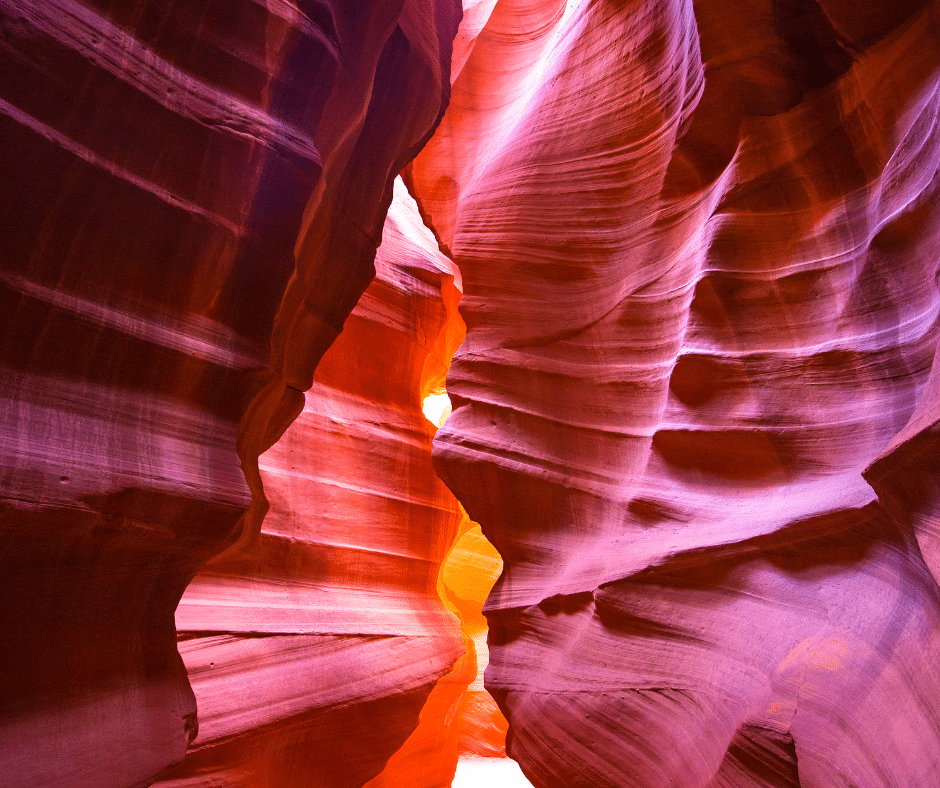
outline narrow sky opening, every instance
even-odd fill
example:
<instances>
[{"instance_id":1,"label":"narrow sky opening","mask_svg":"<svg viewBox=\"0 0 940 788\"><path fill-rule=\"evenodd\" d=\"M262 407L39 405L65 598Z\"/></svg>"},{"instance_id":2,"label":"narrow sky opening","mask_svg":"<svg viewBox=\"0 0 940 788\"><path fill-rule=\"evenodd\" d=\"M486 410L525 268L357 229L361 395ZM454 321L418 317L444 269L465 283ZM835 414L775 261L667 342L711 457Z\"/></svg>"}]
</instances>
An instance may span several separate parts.
<instances>
[{"instance_id":1,"label":"narrow sky opening","mask_svg":"<svg viewBox=\"0 0 940 788\"><path fill-rule=\"evenodd\" d=\"M423 402L423 412L426 418L439 429L442 426L452 412L451 402L445 390L427 395Z\"/></svg>"}]
</instances>

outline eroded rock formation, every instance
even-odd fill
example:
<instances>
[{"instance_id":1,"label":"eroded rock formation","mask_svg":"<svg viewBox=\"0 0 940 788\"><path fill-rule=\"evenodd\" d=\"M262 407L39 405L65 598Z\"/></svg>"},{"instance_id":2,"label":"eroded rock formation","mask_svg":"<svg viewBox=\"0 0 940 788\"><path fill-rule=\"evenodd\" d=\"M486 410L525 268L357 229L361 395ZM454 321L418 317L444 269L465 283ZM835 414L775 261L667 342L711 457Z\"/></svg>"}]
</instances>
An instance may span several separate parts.
<instances>
[{"instance_id":1,"label":"eroded rock formation","mask_svg":"<svg viewBox=\"0 0 940 788\"><path fill-rule=\"evenodd\" d=\"M466 0L432 0L210 1L0 0L0 126L3 130L0 291L0 542L2 546L0 774L14 788L136 788L159 778L163 788L442 788L460 752L499 756L506 725L475 677L475 654L484 657L482 595L500 564L482 545L484 533L501 552L505 568L484 610L490 625L487 685L509 720L508 750L538 788L933 788L940 770L940 633L938 275L940 244L940 5L927 0ZM479 533L433 472L421 399L438 388L461 329L455 311L460 277L467 334L447 380L455 411L435 439L435 468L483 531ZM452 94L443 122L404 176L418 206L400 189L386 222L394 178L432 135Z\"/></svg>"},{"instance_id":2,"label":"eroded rock formation","mask_svg":"<svg viewBox=\"0 0 940 788\"><path fill-rule=\"evenodd\" d=\"M438 470L507 563L487 606L491 629L487 683L510 719L509 750L538 788L717 788L751 786L928 786L936 783L940 737L936 445L937 270L940 259L940 19L936 3L740 2L497 2L455 78L451 105L438 132L406 173L423 212L462 272L467 336L448 377L455 412L435 439Z\"/></svg>"},{"instance_id":3,"label":"eroded rock formation","mask_svg":"<svg viewBox=\"0 0 940 788\"><path fill-rule=\"evenodd\" d=\"M435 733L470 681L460 657L464 650L457 619L446 610L437 592L439 570L462 520L458 504L431 468L431 438L435 428L422 414L422 399L439 384L464 331L456 310L459 294L452 264L440 253L400 181L375 262L377 274L319 366L301 414L260 461L260 473L270 508L258 539L209 563L187 588L176 614L180 650L196 695L201 729L185 762L158 784L167 787L226 785L232 788L357 787L377 776L417 726L419 714L435 714L427 705L442 695ZM392 784L421 786L416 777L431 771L431 786L449 785L457 755L432 741L432 755L413 776ZM439 681L453 671L453 681Z\"/></svg>"},{"instance_id":4,"label":"eroded rock formation","mask_svg":"<svg viewBox=\"0 0 940 788\"><path fill-rule=\"evenodd\" d=\"M4 785L115 788L143 785L182 755L196 732L196 707L176 645L174 609L198 567L240 536L247 541L258 532L266 507L257 460L302 410L315 366L369 282L394 177L431 133L447 102L450 52L461 10L452 0L341 2L11 0L0 3L0 125L2 129L0 415L0 542L2 546L0 748ZM243 647L258 657L277 648L277 640L264 639ZM415 716L414 698L401 708L378 705L386 715ZM236 660L239 643L217 647Z\"/></svg>"}]
</instances>

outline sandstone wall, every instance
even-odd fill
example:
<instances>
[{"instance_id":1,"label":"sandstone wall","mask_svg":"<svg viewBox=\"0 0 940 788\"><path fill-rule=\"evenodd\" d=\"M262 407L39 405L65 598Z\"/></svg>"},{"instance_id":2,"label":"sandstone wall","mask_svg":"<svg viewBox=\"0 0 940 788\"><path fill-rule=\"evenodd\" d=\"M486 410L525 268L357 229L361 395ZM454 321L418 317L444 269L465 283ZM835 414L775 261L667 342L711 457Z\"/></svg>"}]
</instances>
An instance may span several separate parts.
<instances>
[{"instance_id":1,"label":"sandstone wall","mask_svg":"<svg viewBox=\"0 0 940 788\"><path fill-rule=\"evenodd\" d=\"M266 506L257 460L303 409L315 367L369 282L395 175L428 137L448 100L451 44L461 12L454 1L320 2L60 0L0 1L0 239L0 490L0 577L1 769L5 785L105 788L142 785L181 757L196 732L195 704L176 645L173 610L200 565L236 541L257 535Z\"/></svg>"},{"instance_id":2,"label":"sandstone wall","mask_svg":"<svg viewBox=\"0 0 940 788\"><path fill-rule=\"evenodd\" d=\"M487 683L509 719L509 751L538 788L696 788L726 786L929 786L936 781L940 710L937 700L938 639L935 349L938 331L940 20L936 3L600 1L548 2L497 1L454 81L451 105L438 132L406 173L427 219L462 271L465 295L460 308L469 330L447 380L455 412L434 440L438 471L501 553L506 567L489 600L490 656Z\"/></svg>"}]
</instances>

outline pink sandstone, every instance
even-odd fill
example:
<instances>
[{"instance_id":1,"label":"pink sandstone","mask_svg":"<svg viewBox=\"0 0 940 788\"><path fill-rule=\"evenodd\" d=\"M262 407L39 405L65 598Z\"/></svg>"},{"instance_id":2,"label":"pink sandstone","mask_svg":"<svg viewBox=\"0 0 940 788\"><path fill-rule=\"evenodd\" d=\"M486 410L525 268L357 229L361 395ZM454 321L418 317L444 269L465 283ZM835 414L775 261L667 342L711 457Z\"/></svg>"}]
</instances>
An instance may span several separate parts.
<instances>
[{"instance_id":1,"label":"pink sandstone","mask_svg":"<svg viewBox=\"0 0 940 788\"><path fill-rule=\"evenodd\" d=\"M448 101L451 45L461 10L452 0L344 2L53 0L4 0L0 2L1 264L0 276L0 541L3 559L0 628L6 638L0 657L0 775L10 788L122 788L149 784L162 769L181 759L197 731L196 706L177 647L173 611L201 565L240 538L244 544L257 537L267 507L257 461L302 410L315 367L369 282L394 178L430 134ZM370 751L371 763L336 762L358 786L380 769L418 713L433 677L446 669L447 649L410 675L401 693L373 703L391 726ZM209 644L233 660L278 653L278 639L254 640L239 656L237 639ZM350 672L373 657L371 640L361 655L341 653L335 665ZM293 656L295 667L329 649L323 638ZM303 706L320 704L329 690L318 686ZM223 723L209 716L208 731Z\"/></svg>"},{"instance_id":2,"label":"pink sandstone","mask_svg":"<svg viewBox=\"0 0 940 788\"><path fill-rule=\"evenodd\" d=\"M940 369L937 365L940 243L940 2L924 0L465 0L431 0L0 0L0 243L0 562L0 672L0 775L15 788L292 788L444 788L460 754L500 756L505 748L537 788L934 788L940 768ZM467 332L446 381L454 413L437 435L421 414L422 398L437 390L462 332ZM503 570L483 610L480 598L500 567L466 514L500 552ZM489 625L487 686L504 719L479 685L486 615Z\"/></svg>"},{"instance_id":3,"label":"pink sandstone","mask_svg":"<svg viewBox=\"0 0 940 788\"><path fill-rule=\"evenodd\" d=\"M455 412L434 440L438 471L503 556L505 569L488 601L491 652L486 684L510 720L508 751L538 788L924 787L936 784L940 753L936 424L940 161L940 14L936 3L738 2L508 2L497 2L454 80L451 104L436 135L405 173L425 216L462 272L467 333L447 381Z\"/></svg>"}]
</instances>

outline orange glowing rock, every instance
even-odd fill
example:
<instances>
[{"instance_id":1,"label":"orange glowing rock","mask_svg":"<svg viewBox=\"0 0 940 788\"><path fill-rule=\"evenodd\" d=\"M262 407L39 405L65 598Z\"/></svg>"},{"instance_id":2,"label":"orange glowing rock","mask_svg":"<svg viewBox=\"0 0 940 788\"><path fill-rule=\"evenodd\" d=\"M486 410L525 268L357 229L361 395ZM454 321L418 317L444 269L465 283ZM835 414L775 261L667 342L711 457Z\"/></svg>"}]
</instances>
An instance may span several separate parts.
<instances>
[{"instance_id":1,"label":"orange glowing rock","mask_svg":"<svg viewBox=\"0 0 940 788\"><path fill-rule=\"evenodd\" d=\"M438 598L438 574L461 521L459 506L431 469L431 425L420 410L425 393L435 385L461 337L453 269L421 222L413 202L399 183L376 261L377 275L319 367L302 413L260 461L261 477L270 508L257 540L210 563L188 587L175 617L200 712L200 733L186 761L169 776L165 787L216 784L262 788L319 785L387 785L378 772L409 768L412 760L452 771L456 760L456 732L451 762L445 757L440 725L474 676L464 650L457 620ZM418 723L435 717L431 739L386 765Z\"/></svg>"}]
</instances>

